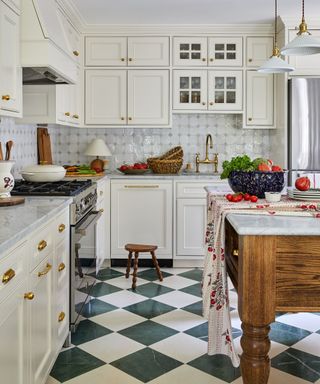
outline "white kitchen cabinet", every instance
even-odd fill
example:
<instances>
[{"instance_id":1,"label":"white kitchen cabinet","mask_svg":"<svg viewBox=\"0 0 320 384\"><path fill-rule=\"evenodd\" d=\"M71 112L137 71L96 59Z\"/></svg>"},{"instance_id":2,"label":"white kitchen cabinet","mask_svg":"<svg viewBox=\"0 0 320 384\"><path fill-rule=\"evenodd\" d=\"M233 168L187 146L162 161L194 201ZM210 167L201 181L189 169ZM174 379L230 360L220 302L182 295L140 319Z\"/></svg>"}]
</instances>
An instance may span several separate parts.
<instances>
[{"instance_id":1,"label":"white kitchen cabinet","mask_svg":"<svg viewBox=\"0 0 320 384\"><path fill-rule=\"evenodd\" d=\"M22 71L20 63L20 48L19 44L20 40L19 23L19 16L10 8L0 0L0 115L20 117L22 110Z\"/></svg>"},{"instance_id":2,"label":"white kitchen cabinet","mask_svg":"<svg viewBox=\"0 0 320 384\"><path fill-rule=\"evenodd\" d=\"M142 36L140 37L128 37L128 66L169 66L169 37Z\"/></svg>"},{"instance_id":3,"label":"white kitchen cabinet","mask_svg":"<svg viewBox=\"0 0 320 384\"><path fill-rule=\"evenodd\" d=\"M224 111L228 110L231 111L242 110L242 71L222 71L217 70L213 71L208 71L208 109L214 111Z\"/></svg>"},{"instance_id":4,"label":"white kitchen cabinet","mask_svg":"<svg viewBox=\"0 0 320 384\"><path fill-rule=\"evenodd\" d=\"M138 180L126 179L128 180L111 180L111 259L123 258L127 258L127 253L124 249L125 243L130 243L153 244L158 246L156 254L159 259L168 258L172 259L172 221L173 217L172 192L172 181L166 181L157 179L149 180L136 179ZM141 255L141 257L150 257L150 255Z\"/></svg>"},{"instance_id":5,"label":"white kitchen cabinet","mask_svg":"<svg viewBox=\"0 0 320 384\"><path fill-rule=\"evenodd\" d=\"M173 66L200 66L207 65L207 37L173 37Z\"/></svg>"},{"instance_id":6,"label":"white kitchen cabinet","mask_svg":"<svg viewBox=\"0 0 320 384\"><path fill-rule=\"evenodd\" d=\"M266 74L255 71L247 71L247 89L246 112L245 120L248 127L259 127L272 128L274 125L274 76L271 74Z\"/></svg>"},{"instance_id":7,"label":"white kitchen cabinet","mask_svg":"<svg viewBox=\"0 0 320 384\"><path fill-rule=\"evenodd\" d=\"M106 223L107 225L107 221L106 216L111 213L105 210L105 199L101 199L97 204L96 209L102 212L102 215L98 221L97 220L95 235L96 263L96 268L98 272L101 268L103 263L107 257L107 233L108 229Z\"/></svg>"},{"instance_id":8,"label":"white kitchen cabinet","mask_svg":"<svg viewBox=\"0 0 320 384\"><path fill-rule=\"evenodd\" d=\"M58 13L60 16L60 18L65 35L68 46L68 50L67 52L78 65L80 65L81 51L81 40L80 35L74 27L71 22L66 16L63 10L59 8L58 9Z\"/></svg>"},{"instance_id":9,"label":"white kitchen cabinet","mask_svg":"<svg viewBox=\"0 0 320 384\"><path fill-rule=\"evenodd\" d=\"M242 37L209 37L208 40L208 58L209 56L208 65L211 66L235 66L242 67L242 50L243 52L242 43Z\"/></svg>"},{"instance_id":10,"label":"white kitchen cabinet","mask_svg":"<svg viewBox=\"0 0 320 384\"><path fill-rule=\"evenodd\" d=\"M104 36L92 37L85 37L85 66L126 66L127 58L127 37L102 37Z\"/></svg>"},{"instance_id":11,"label":"white kitchen cabinet","mask_svg":"<svg viewBox=\"0 0 320 384\"><path fill-rule=\"evenodd\" d=\"M247 37L247 46L246 63L247 67L259 67L271 56L273 48L273 37Z\"/></svg>"}]
</instances>

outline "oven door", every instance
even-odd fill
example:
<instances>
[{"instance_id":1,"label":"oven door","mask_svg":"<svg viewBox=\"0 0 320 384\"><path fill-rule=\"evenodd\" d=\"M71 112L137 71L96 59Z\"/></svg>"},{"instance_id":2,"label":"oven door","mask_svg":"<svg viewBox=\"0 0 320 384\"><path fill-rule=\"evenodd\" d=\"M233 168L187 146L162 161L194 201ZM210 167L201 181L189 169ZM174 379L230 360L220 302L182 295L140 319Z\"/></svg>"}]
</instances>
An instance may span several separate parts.
<instances>
[{"instance_id":1,"label":"oven door","mask_svg":"<svg viewBox=\"0 0 320 384\"><path fill-rule=\"evenodd\" d=\"M96 275L98 271L98 267L96 249L96 226L102 214L101 211L92 210L80 221L76 225L71 227L70 258L70 274L71 272L70 280L71 284L70 295L70 328L73 333L80 318L81 313L88 310L91 298L90 294L96 282Z\"/></svg>"}]
</instances>

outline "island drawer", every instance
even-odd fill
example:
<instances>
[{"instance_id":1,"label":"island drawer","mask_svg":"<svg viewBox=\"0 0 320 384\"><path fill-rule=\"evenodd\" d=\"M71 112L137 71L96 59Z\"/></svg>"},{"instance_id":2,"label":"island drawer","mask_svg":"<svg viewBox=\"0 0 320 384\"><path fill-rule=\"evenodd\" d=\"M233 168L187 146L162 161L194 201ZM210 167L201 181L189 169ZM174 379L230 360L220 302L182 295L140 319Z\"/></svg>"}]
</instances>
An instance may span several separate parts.
<instances>
[{"instance_id":1,"label":"island drawer","mask_svg":"<svg viewBox=\"0 0 320 384\"><path fill-rule=\"evenodd\" d=\"M210 186L218 192L224 192L229 190L228 184L224 181L218 181L213 182L213 181L209 179L199 182L177 182L176 187L176 192L177 198L204 198L208 195L204 188L207 186Z\"/></svg>"},{"instance_id":2,"label":"island drawer","mask_svg":"<svg viewBox=\"0 0 320 384\"><path fill-rule=\"evenodd\" d=\"M55 225L56 221L53 221L38 232L34 236L30 241L30 256L31 254L30 263L30 272L47 256L54 250L54 236L56 233L56 229Z\"/></svg>"},{"instance_id":3,"label":"island drawer","mask_svg":"<svg viewBox=\"0 0 320 384\"><path fill-rule=\"evenodd\" d=\"M64 240L69 237L69 207L64 210L56 220L54 226L56 236L56 240L58 243Z\"/></svg>"}]
</instances>

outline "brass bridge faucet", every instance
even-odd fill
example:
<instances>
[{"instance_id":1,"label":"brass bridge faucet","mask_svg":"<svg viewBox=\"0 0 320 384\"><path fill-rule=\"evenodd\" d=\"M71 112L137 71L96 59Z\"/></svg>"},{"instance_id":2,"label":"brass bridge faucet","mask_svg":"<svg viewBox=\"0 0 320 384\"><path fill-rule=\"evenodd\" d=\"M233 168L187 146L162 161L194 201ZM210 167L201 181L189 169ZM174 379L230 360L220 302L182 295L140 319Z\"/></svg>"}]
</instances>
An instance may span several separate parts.
<instances>
[{"instance_id":1,"label":"brass bridge faucet","mask_svg":"<svg viewBox=\"0 0 320 384\"><path fill-rule=\"evenodd\" d=\"M196 172L199 173L199 165L202 164L213 164L214 166L214 173L217 173L218 171L218 162L219 164L218 157L218 153L216 153L215 152L214 157L211 161L209 158L209 142L211 150L213 147L213 142L211 134L207 134L206 139L206 151L205 158L204 160L200 160L200 153L197 153L196 156Z\"/></svg>"}]
</instances>

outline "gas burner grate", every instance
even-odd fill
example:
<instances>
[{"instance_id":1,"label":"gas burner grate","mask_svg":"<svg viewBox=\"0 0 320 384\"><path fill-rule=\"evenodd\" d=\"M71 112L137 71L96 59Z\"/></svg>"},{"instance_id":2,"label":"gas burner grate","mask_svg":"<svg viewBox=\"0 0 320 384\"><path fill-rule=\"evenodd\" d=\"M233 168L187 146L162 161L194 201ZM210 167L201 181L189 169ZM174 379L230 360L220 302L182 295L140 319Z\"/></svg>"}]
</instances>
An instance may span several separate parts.
<instances>
[{"instance_id":1,"label":"gas burner grate","mask_svg":"<svg viewBox=\"0 0 320 384\"><path fill-rule=\"evenodd\" d=\"M49 196L74 196L80 193L92 185L92 180L78 180L51 182L30 182L22 180L16 180L14 188L11 192L12 195Z\"/></svg>"}]
</instances>

